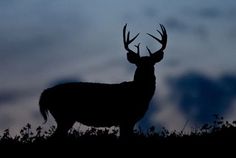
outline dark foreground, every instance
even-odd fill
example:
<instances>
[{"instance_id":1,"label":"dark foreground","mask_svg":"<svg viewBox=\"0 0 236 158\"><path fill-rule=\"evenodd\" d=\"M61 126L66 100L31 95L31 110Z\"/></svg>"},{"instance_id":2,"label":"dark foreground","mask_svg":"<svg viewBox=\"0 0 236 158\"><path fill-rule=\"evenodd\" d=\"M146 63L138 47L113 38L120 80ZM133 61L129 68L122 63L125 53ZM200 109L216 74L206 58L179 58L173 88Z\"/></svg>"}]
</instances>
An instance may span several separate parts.
<instances>
[{"instance_id":1,"label":"dark foreground","mask_svg":"<svg viewBox=\"0 0 236 158\"><path fill-rule=\"evenodd\" d=\"M55 129L54 125L50 130L44 132L40 126L33 132L29 123L20 131L20 135L12 137L9 133L8 128L0 137L0 145L28 145L59 146L77 145L75 146L83 145L81 146L92 145L119 145L148 146L157 146L162 147L171 146L175 147L182 146L188 146L195 145L200 147L203 146L211 146L220 147L231 146L232 144L236 144L236 121L231 123L222 120L224 119L219 117L211 124L206 124L202 126L202 128L194 130L191 134L184 134L180 132L169 132L165 129L159 132L156 131L154 127L150 127L144 134L141 130L135 130L133 136L123 139L118 137L118 130L109 131L108 129L103 130L92 128L84 132L79 132L74 130L69 132L68 136L64 138L58 138L52 136Z\"/></svg>"}]
</instances>

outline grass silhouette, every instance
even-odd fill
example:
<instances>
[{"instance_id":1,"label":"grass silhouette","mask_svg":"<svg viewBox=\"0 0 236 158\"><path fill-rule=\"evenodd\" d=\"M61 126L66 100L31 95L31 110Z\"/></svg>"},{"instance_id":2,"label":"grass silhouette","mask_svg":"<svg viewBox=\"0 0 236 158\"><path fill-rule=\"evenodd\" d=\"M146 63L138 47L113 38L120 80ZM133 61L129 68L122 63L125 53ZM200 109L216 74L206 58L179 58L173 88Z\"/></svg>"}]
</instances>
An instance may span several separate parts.
<instances>
[{"instance_id":1,"label":"grass silhouette","mask_svg":"<svg viewBox=\"0 0 236 158\"><path fill-rule=\"evenodd\" d=\"M20 130L20 134L13 137L10 133L9 129L6 129L0 137L0 145L11 144L16 144L20 145L27 144L65 144L74 144L78 145L91 144L122 144L124 143L140 145L142 144L153 145L171 145L180 144L184 145L195 144L201 144L216 145L233 143L236 139L236 120L231 123L227 121L224 121L223 117L219 117L218 115L214 115L215 119L211 124L204 124L201 128L193 130L190 134L185 134L182 132L170 132L164 128L159 132L155 131L155 127L150 127L145 134L141 129L135 130L133 135L128 141L120 139L117 135L119 131L115 129L111 132L107 129L103 130L95 128L92 128L83 132L74 130L70 131L67 137L63 138L56 138L52 136L55 131L55 126L53 126L47 131L43 131L42 127L37 127L35 133L29 123Z\"/></svg>"}]
</instances>

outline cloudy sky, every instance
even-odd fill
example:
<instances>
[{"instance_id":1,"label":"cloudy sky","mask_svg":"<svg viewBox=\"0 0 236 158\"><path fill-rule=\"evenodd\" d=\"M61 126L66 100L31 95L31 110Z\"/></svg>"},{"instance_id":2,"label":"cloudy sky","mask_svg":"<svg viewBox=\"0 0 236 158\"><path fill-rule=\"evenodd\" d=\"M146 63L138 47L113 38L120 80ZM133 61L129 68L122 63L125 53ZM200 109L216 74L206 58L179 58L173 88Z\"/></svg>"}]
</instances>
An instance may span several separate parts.
<instances>
[{"instance_id":1,"label":"cloudy sky","mask_svg":"<svg viewBox=\"0 0 236 158\"><path fill-rule=\"evenodd\" d=\"M143 128L150 125L163 126L172 130L181 130L187 120L189 122L188 129L205 122L212 121L212 114L219 114L229 120L236 120L236 51L236 0L230 0L177 0L121 0L117 1L105 0L97 1L83 0L0 0L0 131L9 128L14 133L28 122L36 126L41 125L43 121L38 108L38 101L41 92L46 88L59 83L73 81L84 81L114 83L132 80L135 69L126 59L126 52L123 47L122 38L122 28L126 22L132 35L142 32L136 42L141 42L141 55L147 55L145 48L147 44L153 51L161 47L144 33L148 32L156 35L159 23L164 25L168 33L168 43L165 53L164 60L156 65L157 88L148 112L140 123ZM55 124L51 116L48 124Z\"/></svg>"}]
</instances>

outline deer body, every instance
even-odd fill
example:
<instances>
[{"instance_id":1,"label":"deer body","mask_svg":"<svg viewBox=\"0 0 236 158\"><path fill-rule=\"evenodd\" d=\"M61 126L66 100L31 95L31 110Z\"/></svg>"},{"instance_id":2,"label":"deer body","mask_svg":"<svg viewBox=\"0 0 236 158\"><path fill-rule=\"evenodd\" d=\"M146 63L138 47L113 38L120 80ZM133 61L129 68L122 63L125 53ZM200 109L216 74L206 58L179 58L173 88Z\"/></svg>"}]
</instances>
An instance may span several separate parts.
<instances>
[{"instance_id":1,"label":"deer body","mask_svg":"<svg viewBox=\"0 0 236 158\"><path fill-rule=\"evenodd\" d=\"M120 126L120 135L123 136L131 134L135 123L143 117L148 108L149 103L155 91L155 74L154 67L155 63L160 61L163 57L163 52L158 52L158 57L153 58L148 56L144 57L139 57L139 45L137 46L138 54L129 49L128 46L137 36L130 40L129 39L129 32L127 39L125 38L126 25L123 31L125 48L128 50L127 57L129 62L134 63L137 67L134 77L134 80L129 82L123 82L119 84L88 83L84 82L78 82L61 84L47 89L42 93L39 102L40 106L40 110L45 120L47 120L47 115L48 111L51 113L57 123L57 129L55 134L60 135L66 134L66 133L73 125L77 121L89 126L100 127ZM151 51L147 48L149 52L151 57Z\"/></svg>"}]
</instances>

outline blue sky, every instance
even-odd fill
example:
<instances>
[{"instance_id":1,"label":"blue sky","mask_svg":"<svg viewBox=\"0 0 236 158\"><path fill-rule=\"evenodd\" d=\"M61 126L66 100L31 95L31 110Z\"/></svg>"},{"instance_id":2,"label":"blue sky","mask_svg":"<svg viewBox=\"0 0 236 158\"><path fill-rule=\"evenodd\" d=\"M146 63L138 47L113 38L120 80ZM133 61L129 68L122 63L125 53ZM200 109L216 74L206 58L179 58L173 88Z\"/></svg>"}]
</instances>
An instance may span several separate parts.
<instances>
[{"instance_id":1,"label":"blue sky","mask_svg":"<svg viewBox=\"0 0 236 158\"><path fill-rule=\"evenodd\" d=\"M180 130L186 121L190 119L188 128L211 120L212 114L219 113L227 119L232 120L236 119L236 76L235 72L236 44L236 2L232 0L206 0L202 1L196 0L158 0L124 0L116 1L104 0L100 1L64 0L20 0L1 0L0 5L0 96L0 131L9 128L14 132L29 122L36 126L41 124L43 120L39 113L38 106L38 99L43 89L58 83L70 81L84 81L114 83L132 80L136 67L128 63L122 41L122 28L126 22L132 35L142 32L136 42L141 42L141 55L147 55L145 48L147 44L153 51L161 47L144 33L157 34L156 30L160 22L166 27L168 34L168 43L163 62L156 65L157 89L148 112L141 125L150 124ZM52 117L50 124L54 124Z\"/></svg>"}]
</instances>

